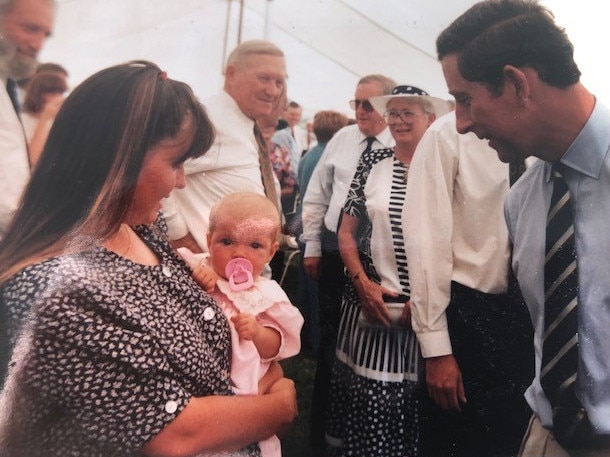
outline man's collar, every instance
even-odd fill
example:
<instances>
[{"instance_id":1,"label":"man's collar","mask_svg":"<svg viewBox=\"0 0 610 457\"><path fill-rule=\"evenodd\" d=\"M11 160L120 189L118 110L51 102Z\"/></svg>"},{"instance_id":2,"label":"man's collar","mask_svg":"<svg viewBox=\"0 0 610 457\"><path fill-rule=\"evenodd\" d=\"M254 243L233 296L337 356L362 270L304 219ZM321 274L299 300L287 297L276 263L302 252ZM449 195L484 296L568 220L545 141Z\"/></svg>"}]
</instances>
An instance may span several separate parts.
<instances>
[{"instance_id":1,"label":"man's collar","mask_svg":"<svg viewBox=\"0 0 610 457\"><path fill-rule=\"evenodd\" d=\"M610 125L610 110L597 99L595 107L589 119L581 131L561 158L559 162L568 168L576 171L594 179L599 179L602 167L610 148L610 136L607 126ZM551 164L548 164L546 172L546 177L550 180L550 174Z\"/></svg>"}]
</instances>

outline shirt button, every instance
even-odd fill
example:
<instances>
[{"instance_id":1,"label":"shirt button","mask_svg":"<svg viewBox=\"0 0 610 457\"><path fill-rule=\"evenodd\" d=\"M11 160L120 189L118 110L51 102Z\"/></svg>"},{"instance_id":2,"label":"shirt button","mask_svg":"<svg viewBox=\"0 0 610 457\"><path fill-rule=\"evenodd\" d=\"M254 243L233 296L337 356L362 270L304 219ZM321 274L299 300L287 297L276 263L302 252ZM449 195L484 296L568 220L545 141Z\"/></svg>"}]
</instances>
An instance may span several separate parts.
<instances>
[{"instance_id":1,"label":"shirt button","mask_svg":"<svg viewBox=\"0 0 610 457\"><path fill-rule=\"evenodd\" d=\"M172 273L170 267L166 265L163 265L162 268L162 273L167 277L171 277L172 275Z\"/></svg>"},{"instance_id":2,"label":"shirt button","mask_svg":"<svg viewBox=\"0 0 610 457\"><path fill-rule=\"evenodd\" d=\"M208 321L213 319L214 318L216 313L215 312L211 307L207 307L206 309L205 307L203 314L204 320Z\"/></svg>"},{"instance_id":3,"label":"shirt button","mask_svg":"<svg viewBox=\"0 0 610 457\"><path fill-rule=\"evenodd\" d=\"M178 404L177 402L173 400L168 400L165 406L165 411L170 414L172 414L176 412L178 408Z\"/></svg>"}]
</instances>

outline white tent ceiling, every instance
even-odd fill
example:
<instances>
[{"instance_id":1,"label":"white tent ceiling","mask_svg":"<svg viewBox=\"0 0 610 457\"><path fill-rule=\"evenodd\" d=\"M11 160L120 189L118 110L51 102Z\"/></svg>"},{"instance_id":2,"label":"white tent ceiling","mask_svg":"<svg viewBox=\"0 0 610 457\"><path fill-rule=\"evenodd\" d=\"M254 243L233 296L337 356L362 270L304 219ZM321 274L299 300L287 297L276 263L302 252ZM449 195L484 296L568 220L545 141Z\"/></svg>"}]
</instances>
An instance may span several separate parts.
<instances>
[{"instance_id":1,"label":"white tent ceiling","mask_svg":"<svg viewBox=\"0 0 610 457\"><path fill-rule=\"evenodd\" d=\"M221 70L227 53L237 44L238 39L267 38L281 47L286 54L289 77L288 87L289 97L304 105L306 118L321 109L336 109L348 113L347 101L352 98L355 85L361 76L371 73L383 73L401 83L413 84L441 97L448 97L440 68L435 55L435 39L440 31L477 0L242 0L60 0L54 36L47 43L41 55L41 60L62 63L70 73L70 81L74 85L101 68L134 59L146 59L154 61L167 71L170 77L187 81L201 98L216 93L222 86ZM547 4L557 13L558 19L575 19L568 11L572 3L567 0L546 0ZM580 0L580 8L589 1L594 9L593 0ZM598 15L588 14L588 21L595 21Z\"/></svg>"}]
</instances>

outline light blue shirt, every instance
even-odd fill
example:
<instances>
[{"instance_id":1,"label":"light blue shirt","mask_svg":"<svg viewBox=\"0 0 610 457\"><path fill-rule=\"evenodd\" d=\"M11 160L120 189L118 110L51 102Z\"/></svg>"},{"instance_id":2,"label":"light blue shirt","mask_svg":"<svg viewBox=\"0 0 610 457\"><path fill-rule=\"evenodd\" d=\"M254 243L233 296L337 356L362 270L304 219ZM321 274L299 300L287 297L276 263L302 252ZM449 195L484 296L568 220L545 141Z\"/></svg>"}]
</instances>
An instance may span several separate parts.
<instances>
[{"instance_id":1,"label":"light blue shirt","mask_svg":"<svg viewBox=\"0 0 610 457\"><path fill-rule=\"evenodd\" d=\"M579 337L580 351L576 393L598 433L610 434L610 325L610 159L608 152L610 145L610 110L598 102L588 122L561 159L566 168L564 175L570 191L573 206L579 283ZM536 161L510 190L505 206L505 214L510 235L514 244L513 266L529 309L535 331L534 341L536 362L535 379L525 394L528 402L545 427L552 427L551 407L540 385L540 373L544 324L544 259L546 218L552 193L551 162Z\"/></svg>"}]
</instances>

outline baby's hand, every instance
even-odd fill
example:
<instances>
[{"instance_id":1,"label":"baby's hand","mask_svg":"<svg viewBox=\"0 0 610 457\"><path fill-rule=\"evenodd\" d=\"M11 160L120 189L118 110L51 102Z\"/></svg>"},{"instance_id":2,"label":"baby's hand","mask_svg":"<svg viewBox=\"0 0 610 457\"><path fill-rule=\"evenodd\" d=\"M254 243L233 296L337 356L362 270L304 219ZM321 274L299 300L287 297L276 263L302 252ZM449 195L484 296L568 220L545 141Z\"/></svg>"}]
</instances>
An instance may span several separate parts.
<instances>
[{"instance_id":1,"label":"baby's hand","mask_svg":"<svg viewBox=\"0 0 610 457\"><path fill-rule=\"evenodd\" d=\"M219 278L219 275L210 267L206 264L189 249L184 247L180 247L176 251L182 259L188 264L192 271L192 275L195 280L206 292L211 293L214 289Z\"/></svg>"},{"instance_id":2,"label":"baby's hand","mask_svg":"<svg viewBox=\"0 0 610 457\"><path fill-rule=\"evenodd\" d=\"M237 332L240 338L246 340L253 340L256 336L260 330L261 326L254 315L246 313L241 313L234 315L231 319L235 326Z\"/></svg>"},{"instance_id":3,"label":"baby's hand","mask_svg":"<svg viewBox=\"0 0 610 457\"><path fill-rule=\"evenodd\" d=\"M219 276L210 266L206 265L199 264L192 267L192 275L195 280L206 292L211 293L214 289L219 278Z\"/></svg>"}]
</instances>

